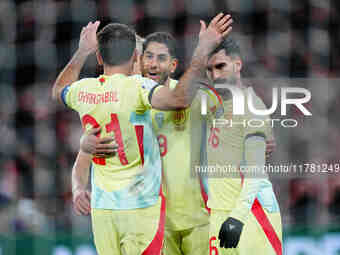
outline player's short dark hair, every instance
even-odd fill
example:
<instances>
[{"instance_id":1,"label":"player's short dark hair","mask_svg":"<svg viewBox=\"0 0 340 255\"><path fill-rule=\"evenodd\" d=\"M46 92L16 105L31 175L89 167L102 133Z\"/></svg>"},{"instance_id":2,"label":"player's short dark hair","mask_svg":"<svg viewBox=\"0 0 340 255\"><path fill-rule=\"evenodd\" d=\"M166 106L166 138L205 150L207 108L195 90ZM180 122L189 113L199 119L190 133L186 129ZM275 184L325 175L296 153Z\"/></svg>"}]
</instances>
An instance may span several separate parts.
<instances>
[{"instance_id":1,"label":"player's short dark hair","mask_svg":"<svg viewBox=\"0 0 340 255\"><path fill-rule=\"evenodd\" d=\"M136 47L136 41L135 32L131 28L126 25L118 23L112 23L105 26L97 35L98 44L98 48L104 63L111 66L118 65L125 63L130 60Z\"/></svg>"},{"instance_id":2,"label":"player's short dark hair","mask_svg":"<svg viewBox=\"0 0 340 255\"><path fill-rule=\"evenodd\" d=\"M239 46L235 40L229 37L224 39L223 40L219 45L210 55L211 56L215 54L221 50L225 50L225 54L228 56L233 57L237 56L241 58L242 58L241 53L240 47Z\"/></svg>"},{"instance_id":3,"label":"player's short dark hair","mask_svg":"<svg viewBox=\"0 0 340 255\"><path fill-rule=\"evenodd\" d=\"M145 40L143 44L143 54L147 47L148 47L149 43L154 42L160 43L166 45L167 48L171 57L176 58L176 41L172 35L170 33L166 32L156 32L149 34L145 39Z\"/></svg>"}]
</instances>

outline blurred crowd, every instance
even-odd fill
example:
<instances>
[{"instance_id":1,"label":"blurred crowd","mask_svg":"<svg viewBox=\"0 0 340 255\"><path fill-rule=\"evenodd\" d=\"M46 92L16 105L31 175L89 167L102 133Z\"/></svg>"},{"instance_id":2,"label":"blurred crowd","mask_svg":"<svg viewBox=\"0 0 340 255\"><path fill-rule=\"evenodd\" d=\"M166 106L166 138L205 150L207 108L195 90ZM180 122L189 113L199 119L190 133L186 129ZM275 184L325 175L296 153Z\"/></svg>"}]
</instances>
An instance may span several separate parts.
<instances>
[{"instance_id":1,"label":"blurred crowd","mask_svg":"<svg viewBox=\"0 0 340 255\"><path fill-rule=\"evenodd\" d=\"M272 80L310 89L312 93L312 102L309 106L313 113L312 117L302 116L298 110L290 109L289 115L299 119L299 127L292 129L275 128L277 148L270 161L274 164L291 163L322 163L335 164L340 162L340 120L338 111L340 104L340 91L337 80L340 75L340 2L335 0L211 0L130 0L118 1L100 0L0 0L0 137L2 141L0 145L0 234L20 232L46 233L59 230L83 233L89 230L89 219L85 217L76 217L72 211L71 170L78 149L81 132L80 122L76 113L54 104L51 100L51 88L55 79L77 48L81 28L90 21L102 20L101 27L110 22L130 23L141 37L156 31L167 31L173 34L178 41L178 57L181 63L174 78L179 77L190 59L199 29L199 19L208 20L220 11L234 15L233 37L239 41L245 63L244 76L249 79L266 104L270 106ZM283 216L284 226L340 223L340 175L335 173L325 174L308 174L294 178L273 176L273 181ZM81 77L97 75L99 71L93 56L82 71Z\"/></svg>"}]
</instances>

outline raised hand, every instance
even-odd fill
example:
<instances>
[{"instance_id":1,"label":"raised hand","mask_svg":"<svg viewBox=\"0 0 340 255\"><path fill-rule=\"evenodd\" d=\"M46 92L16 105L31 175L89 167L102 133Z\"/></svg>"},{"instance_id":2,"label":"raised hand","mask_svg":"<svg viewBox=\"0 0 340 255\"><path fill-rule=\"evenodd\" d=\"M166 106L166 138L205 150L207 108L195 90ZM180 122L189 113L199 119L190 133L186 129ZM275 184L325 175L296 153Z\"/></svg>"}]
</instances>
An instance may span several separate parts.
<instances>
[{"instance_id":1,"label":"raised hand","mask_svg":"<svg viewBox=\"0 0 340 255\"><path fill-rule=\"evenodd\" d=\"M97 21L93 23L91 22L89 22L87 26L82 28L81 34L80 35L79 48L78 48L80 52L84 55L89 55L93 53L97 50L97 38L96 33L100 23L101 22Z\"/></svg>"},{"instance_id":2,"label":"raised hand","mask_svg":"<svg viewBox=\"0 0 340 255\"><path fill-rule=\"evenodd\" d=\"M229 14L225 15L222 12L213 18L207 27L205 22L200 20L201 26L199 34L199 40L197 48L200 52L206 55L210 54L221 42L223 38L227 36L232 30L231 24L234 22Z\"/></svg>"},{"instance_id":3,"label":"raised hand","mask_svg":"<svg viewBox=\"0 0 340 255\"><path fill-rule=\"evenodd\" d=\"M53 86L52 91L52 98L58 102L63 103L62 96L62 92L65 87L73 83L79 79L79 75L82 68L85 63L88 56L93 53L97 50L97 40L96 33L100 23L99 21L94 22L96 23L89 22L87 26L83 28L81 32L79 44L78 49L63 70L58 76Z\"/></svg>"}]
</instances>

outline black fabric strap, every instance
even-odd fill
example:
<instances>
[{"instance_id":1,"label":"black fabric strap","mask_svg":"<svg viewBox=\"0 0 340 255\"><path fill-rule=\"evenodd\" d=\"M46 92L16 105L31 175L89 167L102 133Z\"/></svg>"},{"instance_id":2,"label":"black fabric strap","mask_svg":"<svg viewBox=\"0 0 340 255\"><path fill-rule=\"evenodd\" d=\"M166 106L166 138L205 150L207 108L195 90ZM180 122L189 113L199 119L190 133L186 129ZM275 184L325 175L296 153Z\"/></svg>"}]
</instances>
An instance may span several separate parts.
<instances>
[{"instance_id":1,"label":"black fabric strap","mask_svg":"<svg viewBox=\"0 0 340 255\"><path fill-rule=\"evenodd\" d=\"M153 105L151 103L152 97L154 92L157 87L161 86L162 85L158 84L153 87L152 88L149 93L148 98L150 105Z\"/></svg>"}]
</instances>

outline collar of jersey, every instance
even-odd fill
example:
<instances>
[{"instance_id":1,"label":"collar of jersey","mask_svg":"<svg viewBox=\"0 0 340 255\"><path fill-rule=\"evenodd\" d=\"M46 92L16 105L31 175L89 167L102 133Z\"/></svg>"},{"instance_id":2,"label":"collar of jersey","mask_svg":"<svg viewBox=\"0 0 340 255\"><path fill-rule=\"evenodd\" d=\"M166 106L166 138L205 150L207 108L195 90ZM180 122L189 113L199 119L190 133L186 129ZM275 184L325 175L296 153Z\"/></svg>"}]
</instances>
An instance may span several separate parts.
<instances>
[{"instance_id":1,"label":"collar of jersey","mask_svg":"<svg viewBox=\"0 0 340 255\"><path fill-rule=\"evenodd\" d=\"M122 76L126 77L126 75L125 74L117 73L116 74L110 75L105 75L103 74L98 77L98 79L101 85L104 85L107 80L108 79L115 76Z\"/></svg>"},{"instance_id":2,"label":"collar of jersey","mask_svg":"<svg viewBox=\"0 0 340 255\"><path fill-rule=\"evenodd\" d=\"M169 86L170 90L174 89L176 86L178 81L170 78L169 82Z\"/></svg>"}]
</instances>

